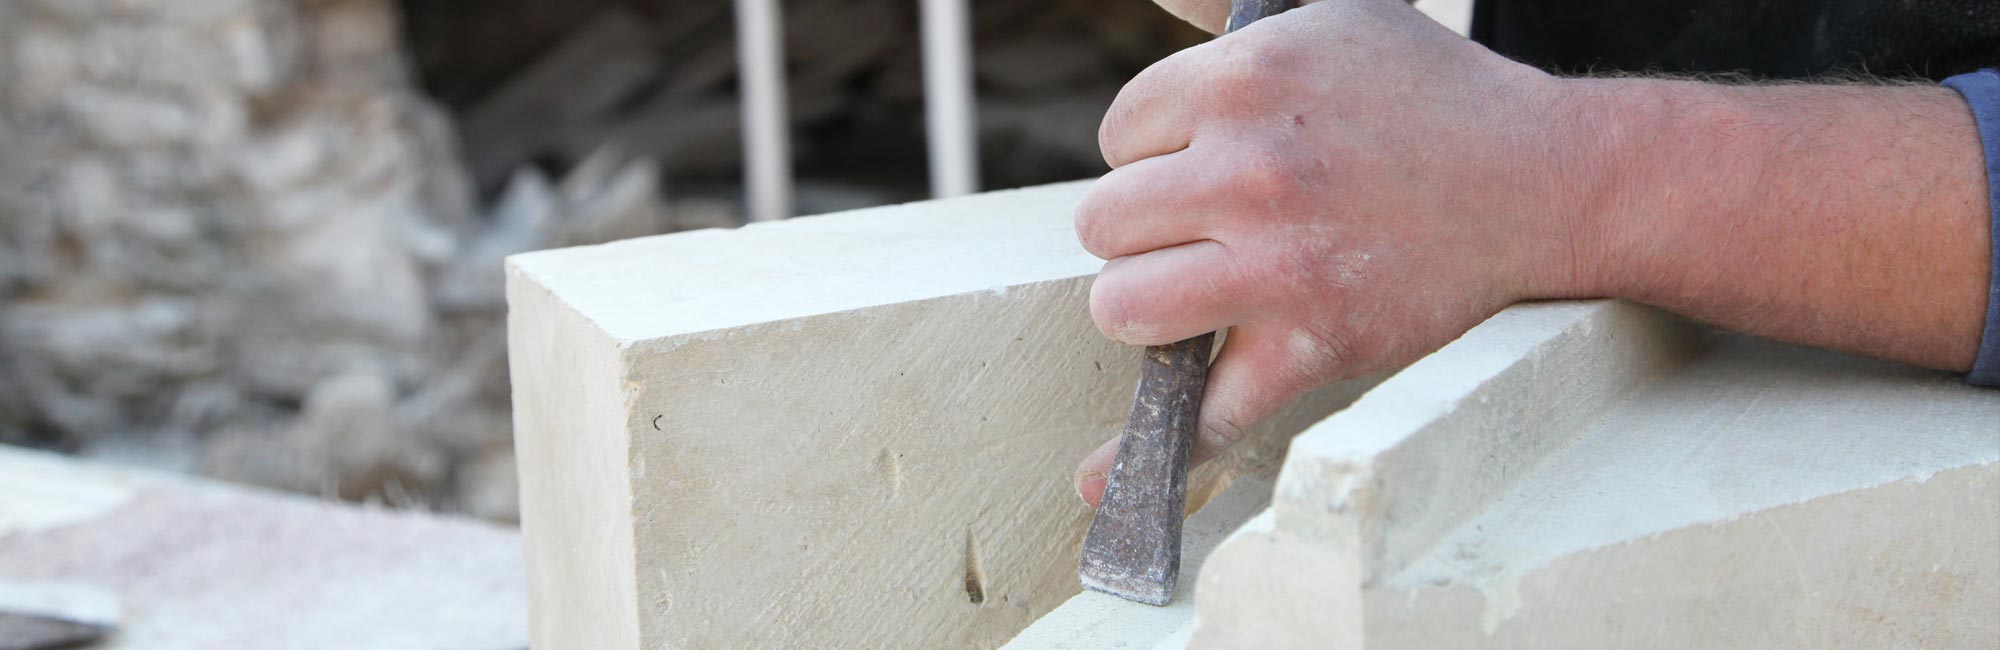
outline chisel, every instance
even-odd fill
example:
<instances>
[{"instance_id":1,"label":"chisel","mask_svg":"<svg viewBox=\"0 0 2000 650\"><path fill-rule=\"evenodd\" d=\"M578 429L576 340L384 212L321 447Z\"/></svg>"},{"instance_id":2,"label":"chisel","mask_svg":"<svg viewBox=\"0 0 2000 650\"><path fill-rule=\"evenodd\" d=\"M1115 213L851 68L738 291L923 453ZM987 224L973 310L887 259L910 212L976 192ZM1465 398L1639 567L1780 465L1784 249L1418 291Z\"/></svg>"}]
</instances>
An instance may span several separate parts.
<instances>
[{"instance_id":1,"label":"chisel","mask_svg":"<svg viewBox=\"0 0 2000 650\"><path fill-rule=\"evenodd\" d=\"M1215 334L1207 333L1184 341L1146 348L1133 404L1107 484L1082 549L1078 575L1084 587L1157 607L1170 602L1178 581L1188 468ZM1298 0L1233 0L1226 30L1232 32L1256 20L1297 7Z\"/></svg>"}]
</instances>

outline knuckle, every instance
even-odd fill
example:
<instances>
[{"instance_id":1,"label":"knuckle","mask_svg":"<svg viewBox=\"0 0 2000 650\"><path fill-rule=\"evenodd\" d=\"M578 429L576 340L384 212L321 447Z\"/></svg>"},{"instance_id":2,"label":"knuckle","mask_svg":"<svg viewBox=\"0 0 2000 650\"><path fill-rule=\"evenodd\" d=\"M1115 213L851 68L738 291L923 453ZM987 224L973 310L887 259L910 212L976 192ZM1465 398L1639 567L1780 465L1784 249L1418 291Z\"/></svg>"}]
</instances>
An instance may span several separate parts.
<instances>
[{"instance_id":1,"label":"knuckle","mask_svg":"<svg viewBox=\"0 0 2000 650\"><path fill-rule=\"evenodd\" d=\"M1215 76L1213 83L1214 93L1219 96L1221 106L1236 109L1243 109L1260 105L1267 102L1267 97L1270 93L1273 81L1269 72L1265 70L1238 66L1229 66Z\"/></svg>"},{"instance_id":2,"label":"knuckle","mask_svg":"<svg viewBox=\"0 0 2000 650\"><path fill-rule=\"evenodd\" d=\"M1183 50L1153 63L1136 75L1119 90L1100 122L1097 133L1098 144L1108 166L1116 168L1133 161L1126 151L1134 147L1132 129L1143 115L1163 110L1160 104L1169 104L1181 96L1176 79L1183 79L1191 69L1190 51Z\"/></svg>"},{"instance_id":3,"label":"knuckle","mask_svg":"<svg viewBox=\"0 0 2000 650\"><path fill-rule=\"evenodd\" d=\"M1224 56L1218 57L1217 65L1223 66L1218 74L1218 90L1240 102L1261 103L1267 102L1290 90L1295 84L1298 53L1277 39L1244 39L1235 43Z\"/></svg>"},{"instance_id":4,"label":"knuckle","mask_svg":"<svg viewBox=\"0 0 2000 650\"><path fill-rule=\"evenodd\" d=\"M1359 354L1359 340L1355 333L1311 325L1306 325L1295 329L1288 342L1291 362L1288 374L1296 386L1305 389L1323 383L1333 377L1343 368L1353 365Z\"/></svg>"},{"instance_id":5,"label":"knuckle","mask_svg":"<svg viewBox=\"0 0 2000 650\"><path fill-rule=\"evenodd\" d=\"M1266 72L1283 70L1289 67L1297 54L1295 48L1288 46L1282 39L1270 38L1246 39L1240 50L1238 65L1246 69Z\"/></svg>"},{"instance_id":6,"label":"knuckle","mask_svg":"<svg viewBox=\"0 0 2000 650\"><path fill-rule=\"evenodd\" d=\"M1201 300L1211 305L1221 306L1234 305L1252 299L1241 289L1256 286L1240 263L1232 256L1225 256L1203 270L1196 285Z\"/></svg>"},{"instance_id":7,"label":"knuckle","mask_svg":"<svg viewBox=\"0 0 2000 650\"><path fill-rule=\"evenodd\" d=\"M1224 414L1220 414L1214 417L1206 419L1204 428L1207 433L1208 442L1218 450L1232 446L1247 437L1248 429L1234 417Z\"/></svg>"},{"instance_id":8,"label":"knuckle","mask_svg":"<svg viewBox=\"0 0 2000 650\"><path fill-rule=\"evenodd\" d=\"M1231 180L1233 185L1245 196L1260 204L1285 203L1301 194L1296 157L1282 146L1266 143L1250 145L1240 156Z\"/></svg>"}]
</instances>

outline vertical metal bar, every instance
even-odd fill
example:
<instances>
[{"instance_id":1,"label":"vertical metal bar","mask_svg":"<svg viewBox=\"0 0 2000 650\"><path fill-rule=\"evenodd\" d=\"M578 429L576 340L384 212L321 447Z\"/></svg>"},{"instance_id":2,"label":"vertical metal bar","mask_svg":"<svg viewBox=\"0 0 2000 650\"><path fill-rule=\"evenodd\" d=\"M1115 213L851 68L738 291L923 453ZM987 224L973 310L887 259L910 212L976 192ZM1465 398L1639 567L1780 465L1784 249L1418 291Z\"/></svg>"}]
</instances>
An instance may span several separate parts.
<instances>
[{"instance_id":1,"label":"vertical metal bar","mask_svg":"<svg viewBox=\"0 0 2000 650\"><path fill-rule=\"evenodd\" d=\"M927 132L932 193L936 198L963 195L978 191L978 168L970 21L966 0L921 0L921 21Z\"/></svg>"},{"instance_id":2,"label":"vertical metal bar","mask_svg":"<svg viewBox=\"0 0 2000 650\"><path fill-rule=\"evenodd\" d=\"M752 221L778 220L791 216L793 211L793 185L789 139L783 46L778 0L735 0L748 213Z\"/></svg>"}]
</instances>

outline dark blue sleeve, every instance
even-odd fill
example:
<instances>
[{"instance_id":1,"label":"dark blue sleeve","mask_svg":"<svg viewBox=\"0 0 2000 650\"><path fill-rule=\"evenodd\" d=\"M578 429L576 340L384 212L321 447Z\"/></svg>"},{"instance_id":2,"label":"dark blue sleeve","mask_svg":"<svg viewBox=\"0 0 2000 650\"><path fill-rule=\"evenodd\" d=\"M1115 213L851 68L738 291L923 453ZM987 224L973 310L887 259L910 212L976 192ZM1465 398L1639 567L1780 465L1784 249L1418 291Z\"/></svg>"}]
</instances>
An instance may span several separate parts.
<instances>
[{"instance_id":1,"label":"dark blue sleeve","mask_svg":"<svg viewBox=\"0 0 2000 650\"><path fill-rule=\"evenodd\" d=\"M1989 260L1992 267L1986 304L1987 313L1983 335L1973 367L1967 378L1967 382L1989 386L2000 386L2000 71L1988 68L1947 78L1942 84L1959 92L1969 102L1983 146L1988 185L1988 204L1992 226L1989 230L1992 248Z\"/></svg>"}]
</instances>

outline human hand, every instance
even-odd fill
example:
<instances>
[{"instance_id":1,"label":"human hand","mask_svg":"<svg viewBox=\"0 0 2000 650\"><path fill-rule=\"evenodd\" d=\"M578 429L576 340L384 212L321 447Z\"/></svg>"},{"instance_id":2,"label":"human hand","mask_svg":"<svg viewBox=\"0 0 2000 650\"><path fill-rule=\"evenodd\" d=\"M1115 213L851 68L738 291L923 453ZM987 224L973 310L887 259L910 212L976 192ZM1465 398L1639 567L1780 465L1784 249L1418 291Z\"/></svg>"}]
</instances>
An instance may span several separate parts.
<instances>
[{"instance_id":1,"label":"human hand","mask_svg":"<svg viewBox=\"0 0 2000 650\"><path fill-rule=\"evenodd\" d=\"M1587 116L1560 81L1465 40L1397 0L1344 0L1309 5L1170 56L1143 72L1123 89L1102 123L1099 142L1112 171L1094 184L1077 208L1076 227L1085 249L1108 261L1091 291L1091 315L1107 336L1131 345L1161 344L1228 327L1227 341L1211 369L1193 455L1197 464L1215 456L1296 395L1331 382L1402 365L1439 347L1514 301L1590 292L1578 271L1591 254L1590 235L1580 220L1603 186L1600 167L1573 133ZM1078 470L1077 489L1087 503L1097 504L1116 451L1115 439L1089 456ZM1227 2L1160 1L1203 26Z\"/></svg>"}]
</instances>

